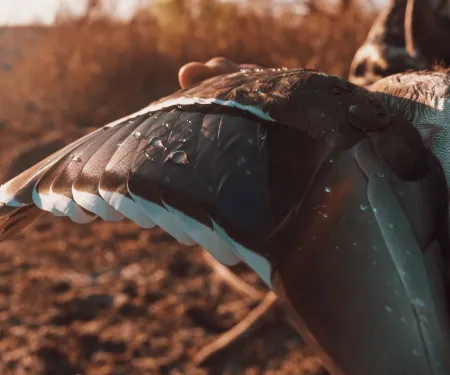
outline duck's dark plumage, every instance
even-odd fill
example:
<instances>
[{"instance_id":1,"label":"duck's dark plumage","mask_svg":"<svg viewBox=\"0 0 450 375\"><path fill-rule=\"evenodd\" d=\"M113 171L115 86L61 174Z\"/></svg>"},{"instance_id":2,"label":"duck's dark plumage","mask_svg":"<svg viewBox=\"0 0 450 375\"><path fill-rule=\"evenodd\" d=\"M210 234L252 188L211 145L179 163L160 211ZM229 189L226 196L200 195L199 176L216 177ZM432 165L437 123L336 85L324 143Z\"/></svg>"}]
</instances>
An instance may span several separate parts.
<instances>
[{"instance_id":1,"label":"duck's dark plumage","mask_svg":"<svg viewBox=\"0 0 450 375\"><path fill-rule=\"evenodd\" d=\"M232 265L243 260L294 309L293 315L300 332L320 353L333 373L347 375L376 374L443 375L448 368L447 333L445 294L446 286L442 268L445 263L434 261L448 252L447 191L444 175L436 158L424 145L417 130L402 116L390 110L381 94L357 86L337 77L305 69L245 70L214 78L155 102L137 113L108 125L77 141L0 187L0 239L7 238L27 225L44 210L82 222L88 222L99 216L106 220L120 220L127 216L145 229L157 224L183 244L199 243L225 264ZM382 349L396 344L396 355L385 355ZM428 275L425 268L432 266L437 271ZM415 306L413 302L421 300L426 306Z\"/></svg>"},{"instance_id":2,"label":"duck's dark plumage","mask_svg":"<svg viewBox=\"0 0 450 375\"><path fill-rule=\"evenodd\" d=\"M449 338L446 266L448 259L448 233L446 229L446 186L442 176L438 174L414 184L402 181L383 168L369 141L362 141L353 150L353 156L342 153L317 180L318 185L328 185L331 197L319 189L314 190L291 228L293 239L288 253L282 257L274 271L273 283L275 291L284 299L301 333L321 357L332 374L395 374L447 374L449 370ZM438 169L438 163L432 162Z\"/></svg>"},{"instance_id":3,"label":"duck's dark plumage","mask_svg":"<svg viewBox=\"0 0 450 375\"><path fill-rule=\"evenodd\" d=\"M369 189L369 198L372 204L399 200L385 211L385 223L382 218L378 227L387 234L390 229L398 227L396 240L404 243L405 255L396 259L406 265L410 260L410 249L414 247L403 235L401 227L409 226L417 239L433 227L441 233L436 235L436 242L430 242L422 257L415 259L425 267L406 270L399 267L398 279L402 279L402 275L414 281L419 288L427 284L426 280L442 280L447 292L438 293L436 287L432 287L435 302L413 301L413 309L433 306L437 313L434 322L440 321L444 324L435 326L426 319L420 319L421 311L415 310L417 326L422 332L422 340L427 343L429 349L422 354L426 359L424 369L408 360L407 349L414 341L401 339L417 327L394 324L377 310L376 297L382 288L373 280L362 287L363 293L372 293L374 305L367 307L368 316L366 322L371 322L378 327L384 327L392 332L391 352L385 348L386 357L381 363L391 363L391 367L374 370L380 363L375 361L370 373L403 374L411 373L444 374L450 373L448 358L450 329L448 325L449 308L448 301L449 244L448 223L448 191L450 184L450 151L448 147L450 140L450 82L448 72L450 61L450 50L447 45L450 38L450 9L448 0L392 0L375 22L365 41L356 54L351 66L349 78L352 82L369 87L371 91L380 93L384 103L392 111L402 116L413 124L430 150L439 161L433 168L445 172L446 184L442 182L442 175L429 184L421 185L420 189L425 196L419 198L412 185L408 188L398 186L394 190L402 194L395 199L383 187L385 181L379 180L372 183L373 189ZM304 327L326 327L325 331L339 326L339 321L348 319L340 304L335 303L330 307L334 313L332 318L324 316L324 305L320 309L310 308L309 320ZM290 281L278 276L280 288L286 290L290 289L290 301L297 298L297 305L305 304L298 291L294 293ZM344 373L349 373L364 374L368 371L348 355ZM374 341L368 344L362 354L367 356L365 360L370 362L371 353L383 353L383 341ZM350 283L336 286L336 293L357 283L359 278L350 279ZM372 230L363 239L376 242L376 229ZM336 346L333 358L345 358L345 350L339 354L340 347ZM394 209L398 202L406 216L393 219L402 210ZM435 223L428 227L421 222L427 216ZM389 314L402 308L385 307ZM303 282L315 280L306 272ZM433 199L435 208L424 214ZM325 345L329 336L324 335L319 344ZM350 253L346 257L346 265L355 256ZM365 158L371 153L366 149L360 155ZM393 298L396 304L401 301L402 297L397 295ZM369 274L356 274L365 281ZM440 243L441 251L434 249L436 243ZM394 178L391 182L393 186L400 182ZM386 286L392 288L393 282L388 281ZM356 353L359 349L353 348L349 352ZM362 265L364 261L358 260L355 264ZM408 320L403 313L402 323ZM407 216L409 225L403 224ZM392 224L385 228L386 220ZM396 366L392 358L399 360ZM351 342L360 342L356 337ZM441 204L442 210L436 209ZM338 313L333 309L338 306ZM355 323L356 331L359 324Z\"/></svg>"},{"instance_id":4,"label":"duck's dark plumage","mask_svg":"<svg viewBox=\"0 0 450 375\"><path fill-rule=\"evenodd\" d=\"M109 220L118 220L127 216L146 228L155 224L143 215L132 198L133 194L152 201L164 208L161 198L169 205L170 195L185 194L205 201L205 212L197 208L200 222L212 225L208 217L233 217L233 207L241 214L229 220L239 227L247 220L244 231L267 231L278 225L286 213L277 211L280 205L270 190L280 193L287 188L271 188L267 185L268 175L292 175L294 171L282 166L294 164L300 155L289 155L297 147L310 156L312 168L304 176L307 180L327 155L348 149L364 137L375 137L377 128L381 135L393 129L388 139L395 139L395 130L401 120L388 112L378 97L337 77L307 70L270 70L246 72L210 79L189 90L182 90L149 106L143 113L101 129L71 145L1 187L1 200L8 205L18 206L36 204L43 209L59 215L64 214L79 222L88 222L99 216ZM386 161L401 174L409 170L414 174L422 173L417 166L424 158L404 162L396 168L395 163L400 161L381 145L377 150L381 156L386 151ZM421 148L417 140L400 141L413 151ZM227 214L211 213L211 207ZM216 206L225 201L222 210ZM290 173L280 174L280 168ZM306 187L296 193L301 196Z\"/></svg>"},{"instance_id":5,"label":"duck's dark plumage","mask_svg":"<svg viewBox=\"0 0 450 375\"><path fill-rule=\"evenodd\" d=\"M434 70L412 71L391 75L376 82L371 86L371 91L381 92L399 97L413 99L417 102L426 103L427 99L431 100L434 98L445 98L450 97L450 74L447 68L438 68Z\"/></svg>"},{"instance_id":6,"label":"duck's dark plumage","mask_svg":"<svg viewBox=\"0 0 450 375\"><path fill-rule=\"evenodd\" d=\"M116 222L127 217L146 229L158 225L183 244L200 244L224 264L233 265L243 260L277 293L302 336L315 349L333 375L450 375L449 279L447 274L450 258L448 207L448 187L450 183L450 130L449 76L447 70L406 72L411 69L431 69L435 63L449 64L450 17L447 1L392 0L375 22L365 42L356 55L350 70L350 81L311 70L299 69L253 69L213 78L155 102L131 116L115 121L71 144L0 187L0 241L17 233L46 211L86 223L98 217Z\"/></svg>"}]
</instances>

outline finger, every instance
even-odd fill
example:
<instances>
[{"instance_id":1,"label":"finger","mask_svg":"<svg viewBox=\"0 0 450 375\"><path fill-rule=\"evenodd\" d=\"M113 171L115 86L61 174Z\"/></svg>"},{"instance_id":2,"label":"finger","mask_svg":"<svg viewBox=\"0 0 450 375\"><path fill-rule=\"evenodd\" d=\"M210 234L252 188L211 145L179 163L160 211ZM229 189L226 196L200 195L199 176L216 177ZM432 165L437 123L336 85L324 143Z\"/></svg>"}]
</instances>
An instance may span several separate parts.
<instances>
[{"instance_id":1,"label":"finger","mask_svg":"<svg viewBox=\"0 0 450 375\"><path fill-rule=\"evenodd\" d=\"M178 75L180 86L183 88L188 88L204 80L220 74L227 74L237 72L241 69L257 69L262 67L255 64L243 64L239 65L228 59L221 57L215 57L206 62L207 63L192 62L185 65L181 68Z\"/></svg>"},{"instance_id":2,"label":"finger","mask_svg":"<svg viewBox=\"0 0 450 375\"><path fill-rule=\"evenodd\" d=\"M256 64L237 64L230 60L222 57L216 57L209 60L206 65L223 74L236 72L242 69L261 69L262 67Z\"/></svg>"},{"instance_id":3,"label":"finger","mask_svg":"<svg viewBox=\"0 0 450 375\"><path fill-rule=\"evenodd\" d=\"M207 61L205 65L211 68L217 75L222 74L233 73L239 71L240 68L239 65L228 59L221 57L216 57Z\"/></svg>"},{"instance_id":4,"label":"finger","mask_svg":"<svg viewBox=\"0 0 450 375\"><path fill-rule=\"evenodd\" d=\"M216 72L208 66L203 63L197 62L191 62L184 65L180 70L178 74L179 83L182 88L188 88L206 79L214 76L220 74Z\"/></svg>"}]
</instances>

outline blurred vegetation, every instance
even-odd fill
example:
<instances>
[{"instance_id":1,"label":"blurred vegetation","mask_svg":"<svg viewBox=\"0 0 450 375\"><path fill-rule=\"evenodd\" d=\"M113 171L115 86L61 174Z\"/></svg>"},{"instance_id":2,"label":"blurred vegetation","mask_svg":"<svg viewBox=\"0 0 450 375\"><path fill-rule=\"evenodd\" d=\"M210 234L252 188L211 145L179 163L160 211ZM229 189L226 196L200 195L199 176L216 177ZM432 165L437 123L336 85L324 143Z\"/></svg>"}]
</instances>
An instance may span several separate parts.
<instances>
[{"instance_id":1,"label":"blurred vegetation","mask_svg":"<svg viewBox=\"0 0 450 375\"><path fill-rule=\"evenodd\" d=\"M91 0L84 14L77 16L61 13L53 27L41 26L32 27L38 37L20 51L21 58L7 69L0 69L0 123L7 124L8 130L39 138L50 132L64 129L66 140L86 132L87 128L96 127L138 109L150 101L178 89L177 71L187 61L205 61L215 56L223 56L240 63L255 63L268 67L309 67L346 77L353 55L365 37L374 17L372 12L352 6L343 8L317 7L306 13L293 12L294 7L274 8L271 0L258 1L256 7L254 1L233 3L211 0L159 0L140 8L129 21L118 20L106 11L101 0Z\"/></svg>"}]
</instances>

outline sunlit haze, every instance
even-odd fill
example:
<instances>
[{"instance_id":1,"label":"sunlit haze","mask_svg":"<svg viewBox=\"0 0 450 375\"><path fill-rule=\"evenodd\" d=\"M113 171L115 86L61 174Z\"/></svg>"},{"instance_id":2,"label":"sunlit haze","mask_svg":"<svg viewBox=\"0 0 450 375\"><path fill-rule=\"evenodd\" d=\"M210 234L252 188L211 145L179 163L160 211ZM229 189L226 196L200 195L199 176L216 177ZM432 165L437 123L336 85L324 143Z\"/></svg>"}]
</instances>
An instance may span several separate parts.
<instances>
[{"instance_id":1,"label":"sunlit haze","mask_svg":"<svg viewBox=\"0 0 450 375\"><path fill-rule=\"evenodd\" d=\"M41 23L52 23L57 12L62 9L66 9L76 13L82 12L86 4L87 0L0 0L0 24L8 25L13 24L28 24L37 21ZM105 2L118 16L126 18L132 14L137 4L145 2L149 0L106 0ZM372 3L382 4L387 0L377 0ZM284 4L294 0L285 0L279 2Z\"/></svg>"},{"instance_id":2,"label":"sunlit haze","mask_svg":"<svg viewBox=\"0 0 450 375\"><path fill-rule=\"evenodd\" d=\"M8 0L0 0L0 24L25 24L37 21L43 23L49 23L53 22L55 16L58 11L62 9L66 9L77 13L82 12L85 7L87 0L18 0L14 1ZM126 17L132 13L138 3L142 3L142 0L115 0L104 2L114 9L116 14L122 17Z\"/></svg>"}]
</instances>

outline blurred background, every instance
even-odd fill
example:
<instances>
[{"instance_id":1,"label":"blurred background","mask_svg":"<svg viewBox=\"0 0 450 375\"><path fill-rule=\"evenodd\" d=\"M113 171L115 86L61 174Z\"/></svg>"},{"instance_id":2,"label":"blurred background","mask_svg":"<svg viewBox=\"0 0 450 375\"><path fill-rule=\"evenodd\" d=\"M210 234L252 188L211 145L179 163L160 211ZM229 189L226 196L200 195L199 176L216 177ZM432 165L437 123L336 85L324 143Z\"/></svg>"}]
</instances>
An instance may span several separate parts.
<instances>
[{"instance_id":1,"label":"blurred background","mask_svg":"<svg viewBox=\"0 0 450 375\"><path fill-rule=\"evenodd\" d=\"M346 77L353 55L364 39L377 13L386 2L382 0L244 0L240 1L200 0L120 0L114 1L0 0L0 179L5 181L68 142L110 121L139 109L151 101L178 89L177 72L188 61L204 61L222 55L239 63L255 63L267 67L308 67ZM0 374L68 374L323 374L319 362L277 314L272 314L261 327L239 343L202 366L193 365L192 358L201 348L242 319L258 303L254 299L241 297L221 282L204 262L201 248L179 246L160 230L142 230L130 222L77 225L65 219L46 216L25 233L0 245ZM264 290L253 273L240 266L235 269L247 282Z\"/></svg>"}]
</instances>

